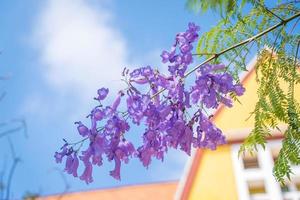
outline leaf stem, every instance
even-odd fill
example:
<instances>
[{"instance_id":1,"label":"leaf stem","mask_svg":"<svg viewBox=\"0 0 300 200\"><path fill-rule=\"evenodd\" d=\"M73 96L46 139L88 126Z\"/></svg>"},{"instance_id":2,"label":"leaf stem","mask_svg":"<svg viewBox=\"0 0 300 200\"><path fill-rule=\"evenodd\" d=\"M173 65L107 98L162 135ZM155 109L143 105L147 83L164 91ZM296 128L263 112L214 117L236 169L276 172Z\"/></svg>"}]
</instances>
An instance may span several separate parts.
<instances>
[{"instance_id":1,"label":"leaf stem","mask_svg":"<svg viewBox=\"0 0 300 200\"><path fill-rule=\"evenodd\" d=\"M255 1L256 3L268 12L277 18L281 21L284 21L284 19L283 19L279 16L273 12L264 5L259 2L259 0Z\"/></svg>"}]
</instances>

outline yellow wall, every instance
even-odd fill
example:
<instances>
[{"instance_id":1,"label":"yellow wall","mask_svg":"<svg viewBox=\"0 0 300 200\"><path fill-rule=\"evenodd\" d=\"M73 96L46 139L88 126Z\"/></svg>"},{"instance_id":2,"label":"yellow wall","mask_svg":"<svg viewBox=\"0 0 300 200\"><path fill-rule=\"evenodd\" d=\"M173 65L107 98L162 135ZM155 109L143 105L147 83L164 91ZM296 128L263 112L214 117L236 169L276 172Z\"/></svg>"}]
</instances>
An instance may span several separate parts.
<instances>
[{"instance_id":1,"label":"yellow wall","mask_svg":"<svg viewBox=\"0 0 300 200\"><path fill-rule=\"evenodd\" d=\"M252 71L248 78L245 81L244 86L246 90L245 94L239 98L240 103L235 101L232 108L228 108L222 109L214 121L219 128L227 135L226 131L231 131L254 127L254 116L249 118L250 114L254 109L257 101L258 100L257 95L257 90L258 86L255 79L255 71ZM300 99L300 84L295 85L295 98L299 103ZM287 85L281 85L284 87L285 86L287 89Z\"/></svg>"},{"instance_id":2,"label":"yellow wall","mask_svg":"<svg viewBox=\"0 0 300 200\"><path fill-rule=\"evenodd\" d=\"M252 72L249 76L245 81L244 87L246 88L245 94L243 96L239 97L239 102L240 100L241 104L238 102L234 102L233 107L231 108L226 108L221 110L214 121L219 128L226 133L226 131L231 130L253 127L254 121L253 117L249 118L251 112L254 110L256 102L257 102L257 97L256 92L258 87L254 77L255 73ZM249 119L247 120L248 117Z\"/></svg>"},{"instance_id":3,"label":"yellow wall","mask_svg":"<svg viewBox=\"0 0 300 200\"><path fill-rule=\"evenodd\" d=\"M207 150L203 150L202 157L200 160L200 164L195 175L188 199L195 200L238 200L235 182L230 145L224 145L215 151ZM235 102L233 107L223 109L216 115L214 120L217 126L227 135L229 130L230 135L235 130L248 129L250 130L254 123L253 117L247 120L246 120L254 109L257 99L257 84L255 78L255 71L253 70L244 81L244 86L246 90L245 94L241 97L239 99L242 104ZM300 102L300 83L295 88L295 98Z\"/></svg>"},{"instance_id":4,"label":"yellow wall","mask_svg":"<svg viewBox=\"0 0 300 200\"><path fill-rule=\"evenodd\" d=\"M194 200L238 200L234 175L234 171L232 163L232 158L230 145L223 145L215 151L207 150L203 152L199 167L197 170L191 190L189 194L189 199ZM249 113L253 110L257 99L256 95L257 85L255 79L255 73L252 72L245 80L244 83L246 90L245 94L239 99L242 103L242 105L236 102L231 109L222 109L215 117L214 121L219 128L224 131L225 135L228 130L240 129L252 127L254 122L252 118L247 121L245 120L249 117Z\"/></svg>"},{"instance_id":5,"label":"yellow wall","mask_svg":"<svg viewBox=\"0 0 300 200\"><path fill-rule=\"evenodd\" d=\"M224 146L220 147L215 151L205 150L202 157L200 161L201 163L194 180L194 184L192 186L189 197L190 200L237 200L237 195L233 171L230 146L225 144Z\"/></svg>"}]
</instances>

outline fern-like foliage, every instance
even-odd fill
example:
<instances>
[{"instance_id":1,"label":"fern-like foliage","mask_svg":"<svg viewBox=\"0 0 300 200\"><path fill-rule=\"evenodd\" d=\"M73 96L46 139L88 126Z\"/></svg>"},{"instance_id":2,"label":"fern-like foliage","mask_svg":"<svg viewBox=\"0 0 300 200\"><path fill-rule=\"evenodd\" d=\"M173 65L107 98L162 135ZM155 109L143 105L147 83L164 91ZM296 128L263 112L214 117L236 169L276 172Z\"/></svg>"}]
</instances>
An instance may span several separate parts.
<instances>
[{"instance_id":1,"label":"fern-like foliage","mask_svg":"<svg viewBox=\"0 0 300 200\"><path fill-rule=\"evenodd\" d=\"M265 147L268 137L272 137L272 130L281 131L284 136L281 149L273 169L274 175L278 181L284 182L285 177L289 178L292 172L291 165L300 165L300 109L299 102L294 98L295 90L295 85L300 84L300 65L297 59L299 48L300 35L297 27L300 17L296 18L289 24L285 24L284 20L300 12L300 1L292 1L288 2L278 1L275 5L274 1L254 0L232 0L220 1L188 0L187 5L194 10L199 10L204 11L211 9L220 13L220 20L217 25L207 32L200 38L197 49L198 54L207 58L212 54L216 54L221 51L259 33L264 31L278 23L283 22L283 25L265 35L246 44L233 49L219 56L214 62L222 60L228 63L227 70L233 74L237 79L241 72L247 71L246 64L256 51L258 58L256 69L256 78L258 85L257 95L258 99L254 110L251 114L254 119L253 129L240 148L241 153L247 151L252 152L257 151L258 146ZM287 130L281 130L278 126L284 124ZM287 89L283 86L289 85ZM237 99L233 95L232 99Z\"/></svg>"}]
</instances>

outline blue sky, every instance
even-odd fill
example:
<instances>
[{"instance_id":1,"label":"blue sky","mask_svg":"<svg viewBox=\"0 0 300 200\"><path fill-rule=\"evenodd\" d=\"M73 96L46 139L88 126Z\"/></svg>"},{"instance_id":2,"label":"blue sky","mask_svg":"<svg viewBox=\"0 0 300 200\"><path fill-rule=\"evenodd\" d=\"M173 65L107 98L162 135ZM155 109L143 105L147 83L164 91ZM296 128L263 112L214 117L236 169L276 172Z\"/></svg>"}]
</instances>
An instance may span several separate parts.
<instances>
[{"instance_id":1,"label":"blue sky","mask_svg":"<svg viewBox=\"0 0 300 200\"><path fill-rule=\"evenodd\" d=\"M27 122L29 138L25 138L21 132L10 136L14 144L16 154L22 158L22 163L18 166L12 182L12 193L14 198L18 198L28 191L45 195L63 192L65 183L55 168L63 169L64 165L57 165L53 158L54 153L62 144L62 137L74 142L79 139L73 121L83 120L94 104L92 99L95 95L96 90L102 86L109 86L113 92L122 87L118 77L124 66L131 67L151 65L160 67L160 52L164 49L169 49L174 39L175 34L186 29L188 22L194 22L201 26L202 33L217 23L217 18L210 13L203 15L199 15L189 12L185 7L185 1L164 0L148 1L133 0L129 1L100 0L0 0L0 51L0 75L8 75L11 79L0 82L0 92L7 92L6 96L0 103L0 121L6 121L15 118L24 118ZM103 167L94 169L94 183L87 185L78 179L66 175L67 180L71 187L71 191L85 190L151 182L174 180L179 180L188 156L176 151L170 151L164 163L154 162L147 171L137 160L133 160L122 168L122 182L116 181L107 174L114 167L109 163L105 163ZM8 169L11 164L9 147L6 139L0 137L0 148L1 154L0 169L4 168ZM137 127L131 137L138 142L143 132Z\"/></svg>"}]
</instances>

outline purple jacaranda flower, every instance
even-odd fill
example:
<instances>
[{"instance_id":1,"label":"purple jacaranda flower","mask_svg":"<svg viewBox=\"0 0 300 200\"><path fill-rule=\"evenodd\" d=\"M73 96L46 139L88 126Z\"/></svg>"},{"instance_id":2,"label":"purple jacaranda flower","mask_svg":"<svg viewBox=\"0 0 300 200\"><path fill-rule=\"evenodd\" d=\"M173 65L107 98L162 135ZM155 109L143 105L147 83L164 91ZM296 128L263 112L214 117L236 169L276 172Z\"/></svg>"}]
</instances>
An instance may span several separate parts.
<instances>
[{"instance_id":1,"label":"purple jacaranda flower","mask_svg":"<svg viewBox=\"0 0 300 200\"><path fill-rule=\"evenodd\" d=\"M217 65L213 65L212 70L212 71L223 70L227 67L223 64L215 64Z\"/></svg>"},{"instance_id":2,"label":"purple jacaranda flower","mask_svg":"<svg viewBox=\"0 0 300 200\"><path fill-rule=\"evenodd\" d=\"M171 106L167 105L169 106L164 106L159 112L160 118L164 120L165 118L166 120L166 117L170 115L172 110Z\"/></svg>"},{"instance_id":3,"label":"purple jacaranda flower","mask_svg":"<svg viewBox=\"0 0 300 200\"><path fill-rule=\"evenodd\" d=\"M72 168L73 158L72 154L68 155L67 158L65 167L65 171L67 171L70 175L72 172Z\"/></svg>"},{"instance_id":4,"label":"purple jacaranda flower","mask_svg":"<svg viewBox=\"0 0 300 200\"><path fill-rule=\"evenodd\" d=\"M245 91L245 89L241 84L238 84L234 85L234 92L239 96L243 95Z\"/></svg>"},{"instance_id":5,"label":"purple jacaranda flower","mask_svg":"<svg viewBox=\"0 0 300 200\"><path fill-rule=\"evenodd\" d=\"M189 30L190 31L196 32L200 30L200 27L195 24L196 23L191 22L188 24Z\"/></svg>"},{"instance_id":6,"label":"purple jacaranda flower","mask_svg":"<svg viewBox=\"0 0 300 200\"><path fill-rule=\"evenodd\" d=\"M98 93L98 97L96 99L100 101L100 100L104 100L108 94L109 93L109 89L107 88L101 88L96 92Z\"/></svg>"},{"instance_id":7,"label":"purple jacaranda flower","mask_svg":"<svg viewBox=\"0 0 300 200\"><path fill-rule=\"evenodd\" d=\"M128 162L128 157L132 156L135 152L135 149L132 143L124 139L119 143L118 147L121 151L121 154L117 154L118 157L126 163Z\"/></svg>"},{"instance_id":8,"label":"purple jacaranda flower","mask_svg":"<svg viewBox=\"0 0 300 200\"><path fill-rule=\"evenodd\" d=\"M175 61L176 65L180 65L183 64L183 60L184 62L183 57L183 56L178 55L178 56L175 57Z\"/></svg>"},{"instance_id":9,"label":"purple jacaranda flower","mask_svg":"<svg viewBox=\"0 0 300 200\"><path fill-rule=\"evenodd\" d=\"M182 77L184 77L185 73L187 69L187 65L181 65L180 69L179 67L177 71L179 76Z\"/></svg>"},{"instance_id":10,"label":"purple jacaranda flower","mask_svg":"<svg viewBox=\"0 0 300 200\"><path fill-rule=\"evenodd\" d=\"M191 53L187 53L183 55L183 62L187 65L191 64L193 60L192 54Z\"/></svg>"},{"instance_id":11,"label":"purple jacaranda flower","mask_svg":"<svg viewBox=\"0 0 300 200\"><path fill-rule=\"evenodd\" d=\"M171 127L166 131L170 137L169 145L174 148L178 148L177 147L180 142L181 135L185 130L185 122L182 120L179 119L174 122L172 127Z\"/></svg>"},{"instance_id":12,"label":"purple jacaranda flower","mask_svg":"<svg viewBox=\"0 0 300 200\"><path fill-rule=\"evenodd\" d=\"M173 75L175 75L176 71L177 71L178 67L177 65L171 65L169 66L168 67L168 71Z\"/></svg>"},{"instance_id":13,"label":"purple jacaranda flower","mask_svg":"<svg viewBox=\"0 0 300 200\"><path fill-rule=\"evenodd\" d=\"M220 102L221 102L228 107L232 107L233 105L232 104L232 100L228 98L221 96L220 97Z\"/></svg>"},{"instance_id":14,"label":"purple jacaranda flower","mask_svg":"<svg viewBox=\"0 0 300 200\"><path fill-rule=\"evenodd\" d=\"M202 148L208 148L214 150L216 149L217 145L220 145L226 143L225 138L220 129L219 129L202 113L200 113L200 116L199 125L196 130L197 130L197 139L192 141L194 142L194 146Z\"/></svg>"},{"instance_id":15,"label":"purple jacaranda flower","mask_svg":"<svg viewBox=\"0 0 300 200\"><path fill-rule=\"evenodd\" d=\"M193 24L191 24L186 32L179 33L177 34L175 39L175 43L172 48L171 53L164 51L161 55L163 64L168 62L173 64L169 65L168 67L169 73L170 71L172 75L178 75L182 77L183 77L188 65L192 63L192 59L193 61L191 50L192 52L193 47L192 43L198 38L198 34L197 33L199 29L200 28ZM176 49L180 49L180 53L176 53Z\"/></svg>"},{"instance_id":16,"label":"purple jacaranda flower","mask_svg":"<svg viewBox=\"0 0 300 200\"><path fill-rule=\"evenodd\" d=\"M182 33L178 33L176 36L176 43L180 45L187 43L188 43L188 42L185 37L186 32L185 34L184 32Z\"/></svg>"},{"instance_id":17,"label":"purple jacaranda flower","mask_svg":"<svg viewBox=\"0 0 300 200\"><path fill-rule=\"evenodd\" d=\"M217 95L215 91L214 90L210 90L210 93L208 94L203 96L203 102L206 106L208 108L217 108L218 104L217 101L216 97L217 99Z\"/></svg>"},{"instance_id":18,"label":"purple jacaranda flower","mask_svg":"<svg viewBox=\"0 0 300 200\"><path fill-rule=\"evenodd\" d=\"M105 137L98 134L98 135L95 136L94 140L91 144L91 150L92 164L95 165L101 166L103 164L102 161L102 156L108 148L109 148L107 139Z\"/></svg>"},{"instance_id":19,"label":"purple jacaranda flower","mask_svg":"<svg viewBox=\"0 0 300 200\"><path fill-rule=\"evenodd\" d=\"M55 155L54 156L57 163L61 163L64 156L66 156L68 152L68 150L65 144L62 148L62 151L60 152L55 152Z\"/></svg>"},{"instance_id":20,"label":"purple jacaranda flower","mask_svg":"<svg viewBox=\"0 0 300 200\"><path fill-rule=\"evenodd\" d=\"M208 64L204 64L198 71L197 69L198 74L199 72L201 73L198 75L202 76L200 75L205 75L211 73L212 71L212 65Z\"/></svg>"},{"instance_id":21,"label":"purple jacaranda flower","mask_svg":"<svg viewBox=\"0 0 300 200\"><path fill-rule=\"evenodd\" d=\"M79 161L77 156L75 152L74 155L74 157L72 154L68 155L66 162L65 170L68 174L72 174L75 177L79 176L77 174L77 170L79 165Z\"/></svg>"},{"instance_id":22,"label":"purple jacaranda flower","mask_svg":"<svg viewBox=\"0 0 300 200\"><path fill-rule=\"evenodd\" d=\"M137 151L138 151L138 156L144 167L148 167L150 165L151 161L151 157L152 157L154 153L154 149L152 148L139 147Z\"/></svg>"},{"instance_id":23,"label":"purple jacaranda flower","mask_svg":"<svg viewBox=\"0 0 300 200\"><path fill-rule=\"evenodd\" d=\"M85 164L85 162L89 162L90 159L93 154L93 148L94 147L90 146L84 151L82 151L82 153L80 157L79 156L80 160L82 160Z\"/></svg>"},{"instance_id":24,"label":"purple jacaranda flower","mask_svg":"<svg viewBox=\"0 0 300 200\"><path fill-rule=\"evenodd\" d=\"M136 78L130 79L130 82L133 82L139 84L144 84L149 83L149 80L145 77L138 77Z\"/></svg>"},{"instance_id":25,"label":"purple jacaranda flower","mask_svg":"<svg viewBox=\"0 0 300 200\"><path fill-rule=\"evenodd\" d=\"M80 179L84 181L88 184L92 182L93 182L92 173L93 168L91 163L89 161L85 161L84 163L85 167L85 169L83 173L80 177Z\"/></svg>"},{"instance_id":26,"label":"purple jacaranda flower","mask_svg":"<svg viewBox=\"0 0 300 200\"><path fill-rule=\"evenodd\" d=\"M192 104L194 104L198 103L199 99L200 101L201 91L198 89L194 89L191 93L191 100Z\"/></svg>"},{"instance_id":27,"label":"purple jacaranda flower","mask_svg":"<svg viewBox=\"0 0 300 200\"><path fill-rule=\"evenodd\" d=\"M185 128L180 138L180 149L185 152L189 155L191 155L191 147L193 136L192 128L189 126L185 126Z\"/></svg>"},{"instance_id":28,"label":"purple jacaranda flower","mask_svg":"<svg viewBox=\"0 0 300 200\"><path fill-rule=\"evenodd\" d=\"M210 77L208 76L202 76L198 78L197 78L195 82L196 84L193 89L198 90L199 90L200 93L204 95L209 93L210 90L212 86L212 81Z\"/></svg>"},{"instance_id":29,"label":"purple jacaranda flower","mask_svg":"<svg viewBox=\"0 0 300 200\"><path fill-rule=\"evenodd\" d=\"M190 93L186 91L184 91L185 101L184 100L184 105L188 108L192 107L191 106L190 101Z\"/></svg>"},{"instance_id":30,"label":"purple jacaranda flower","mask_svg":"<svg viewBox=\"0 0 300 200\"><path fill-rule=\"evenodd\" d=\"M141 75L146 76L144 77L148 77L152 75L153 75L153 69L149 66L145 66L147 67L142 67L141 70Z\"/></svg>"},{"instance_id":31,"label":"purple jacaranda flower","mask_svg":"<svg viewBox=\"0 0 300 200\"><path fill-rule=\"evenodd\" d=\"M134 70L130 73L130 77L133 78L139 77L141 74L141 69L139 68Z\"/></svg>"},{"instance_id":32,"label":"purple jacaranda flower","mask_svg":"<svg viewBox=\"0 0 300 200\"><path fill-rule=\"evenodd\" d=\"M172 76L170 76L168 77L161 74L157 74L156 77L156 82L157 86L159 86L165 88L170 84L170 82L174 80Z\"/></svg>"},{"instance_id":33,"label":"purple jacaranda flower","mask_svg":"<svg viewBox=\"0 0 300 200\"><path fill-rule=\"evenodd\" d=\"M114 170L110 171L110 175L117 180L121 180L120 173L121 164L121 160L119 158L115 157L114 159L115 163L115 167Z\"/></svg>"},{"instance_id":34,"label":"purple jacaranda flower","mask_svg":"<svg viewBox=\"0 0 300 200\"><path fill-rule=\"evenodd\" d=\"M188 44L182 44L184 45L180 46L180 49L183 54L185 54L189 52L191 49L192 51L192 45Z\"/></svg>"},{"instance_id":35,"label":"purple jacaranda flower","mask_svg":"<svg viewBox=\"0 0 300 200\"><path fill-rule=\"evenodd\" d=\"M171 51L170 53L164 50L161 55L162 61L164 63L169 62L171 62L169 61L173 59L175 54L175 50Z\"/></svg>"},{"instance_id":36,"label":"purple jacaranda flower","mask_svg":"<svg viewBox=\"0 0 300 200\"><path fill-rule=\"evenodd\" d=\"M130 114L135 115L135 114L139 115L143 113L145 106L143 105L144 103L142 99L142 96L138 94L131 94L133 95L129 95L127 99L127 107ZM133 113L136 112L138 113Z\"/></svg>"},{"instance_id":37,"label":"purple jacaranda flower","mask_svg":"<svg viewBox=\"0 0 300 200\"><path fill-rule=\"evenodd\" d=\"M162 61L164 63L168 62L169 60L169 52L168 52L164 50L161 55Z\"/></svg>"},{"instance_id":38,"label":"purple jacaranda flower","mask_svg":"<svg viewBox=\"0 0 300 200\"><path fill-rule=\"evenodd\" d=\"M125 68L122 73L122 80L126 82L128 87L118 93L114 100L106 105L101 102L93 108L88 117L91 121L91 125L87 126L80 122L76 123L79 134L86 138L78 142L70 143L66 141L60 152L55 153L56 162L61 162L65 156L65 171L76 177L79 164L79 160L85 167L80 179L88 183L93 181L92 175L93 167L103 165L104 159L115 163L114 169L109 174L116 179L121 180L121 165L130 161L133 157L137 157L146 168L154 158L163 161L166 153L171 148L180 150L190 155L192 146L196 148L208 148L213 150L226 142L221 130L213 123L211 118L203 114L214 110L222 103L228 107L232 107L231 95L243 95L245 89L237 80L237 84L231 74L222 64L206 64L199 67L194 74L196 76L187 78L187 70L192 69L190 65L193 61L193 49L194 43L198 38L199 27L190 22L187 30L176 35L174 43L169 51L163 51L161 55L163 63L167 63L168 70L165 74L151 66L142 67L132 70ZM142 142L136 150L132 143L126 139L132 124L146 126L142 136ZM102 101L106 98L109 92L108 88L100 88L96 100ZM126 101L120 101L123 95Z\"/></svg>"},{"instance_id":39,"label":"purple jacaranda flower","mask_svg":"<svg viewBox=\"0 0 300 200\"><path fill-rule=\"evenodd\" d=\"M77 122L74 123L78 125L77 129L80 135L84 137L88 135L89 133L89 129L88 129L81 121Z\"/></svg>"},{"instance_id":40,"label":"purple jacaranda flower","mask_svg":"<svg viewBox=\"0 0 300 200\"><path fill-rule=\"evenodd\" d=\"M123 91L119 91L117 96L111 107L112 111L112 112L116 111L116 110L118 107L120 103L121 99L121 98L124 94Z\"/></svg>"},{"instance_id":41,"label":"purple jacaranda flower","mask_svg":"<svg viewBox=\"0 0 300 200\"><path fill-rule=\"evenodd\" d=\"M95 121L99 121L103 119L105 116L105 112L104 111L97 108L95 108L94 110L93 108L92 114L91 112L92 117Z\"/></svg>"}]
</instances>

